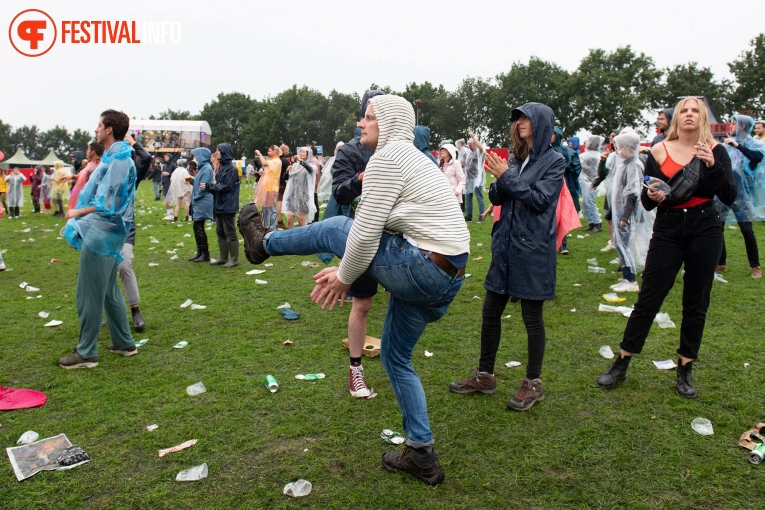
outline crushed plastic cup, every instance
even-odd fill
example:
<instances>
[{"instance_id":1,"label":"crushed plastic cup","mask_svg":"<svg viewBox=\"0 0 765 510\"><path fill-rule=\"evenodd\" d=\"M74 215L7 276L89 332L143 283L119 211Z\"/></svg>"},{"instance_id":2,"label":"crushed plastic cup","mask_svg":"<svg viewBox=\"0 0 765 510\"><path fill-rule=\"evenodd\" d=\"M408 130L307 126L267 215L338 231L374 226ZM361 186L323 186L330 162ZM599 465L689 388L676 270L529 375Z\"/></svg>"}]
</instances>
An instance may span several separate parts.
<instances>
[{"instance_id":1,"label":"crushed plastic cup","mask_svg":"<svg viewBox=\"0 0 765 510\"><path fill-rule=\"evenodd\" d=\"M188 341L180 341L173 346L173 348L180 349L181 349L187 346L188 345Z\"/></svg>"},{"instance_id":2,"label":"crushed plastic cup","mask_svg":"<svg viewBox=\"0 0 765 510\"><path fill-rule=\"evenodd\" d=\"M290 303L286 302L276 307L278 309L290 309L291 307Z\"/></svg>"},{"instance_id":3,"label":"crushed plastic cup","mask_svg":"<svg viewBox=\"0 0 765 510\"><path fill-rule=\"evenodd\" d=\"M659 327L663 329L674 328L676 327L675 323L671 320L669 314L661 312L656 315L655 320L659 326Z\"/></svg>"},{"instance_id":4,"label":"crushed plastic cup","mask_svg":"<svg viewBox=\"0 0 765 510\"><path fill-rule=\"evenodd\" d=\"M160 242L155 238L152 236L150 238L150 242L156 244Z\"/></svg>"},{"instance_id":5,"label":"crushed plastic cup","mask_svg":"<svg viewBox=\"0 0 765 510\"><path fill-rule=\"evenodd\" d=\"M600 355L606 359L613 359L615 356L610 346L609 345L605 345L600 347L599 351Z\"/></svg>"},{"instance_id":6,"label":"crushed plastic cup","mask_svg":"<svg viewBox=\"0 0 765 510\"><path fill-rule=\"evenodd\" d=\"M21 435L17 441L18 446L19 445L29 444L33 443L39 439L39 435L36 431L29 430Z\"/></svg>"},{"instance_id":7,"label":"crushed plastic cup","mask_svg":"<svg viewBox=\"0 0 765 510\"><path fill-rule=\"evenodd\" d=\"M178 255L176 255L178 254L174 255L168 260L175 260L179 259Z\"/></svg>"},{"instance_id":8,"label":"crushed plastic cup","mask_svg":"<svg viewBox=\"0 0 765 510\"><path fill-rule=\"evenodd\" d=\"M424 353L425 356L428 357L432 357L433 355L433 353L427 350L425 350Z\"/></svg>"},{"instance_id":9,"label":"crushed plastic cup","mask_svg":"<svg viewBox=\"0 0 765 510\"><path fill-rule=\"evenodd\" d=\"M186 308L190 306L194 302L190 299L187 299L185 302L180 305L180 308Z\"/></svg>"},{"instance_id":10,"label":"crushed plastic cup","mask_svg":"<svg viewBox=\"0 0 765 510\"><path fill-rule=\"evenodd\" d=\"M692 428L698 433L702 435L713 435L714 433L713 427L711 423L708 419L698 417L694 419L691 423Z\"/></svg>"},{"instance_id":11,"label":"crushed plastic cup","mask_svg":"<svg viewBox=\"0 0 765 510\"><path fill-rule=\"evenodd\" d=\"M149 267L156 267L160 265L157 263L149 263Z\"/></svg>"},{"instance_id":12,"label":"crushed plastic cup","mask_svg":"<svg viewBox=\"0 0 765 510\"><path fill-rule=\"evenodd\" d=\"M201 381L199 382L194 384L186 388L186 391L189 396L193 396L201 394L206 392L206 388Z\"/></svg>"},{"instance_id":13,"label":"crushed plastic cup","mask_svg":"<svg viewBox=\"0 0 765 510\"><path fill-rule=\"evenodd\" d=\"M206 305L192 304L191 303L190 309L193 310L201 310L206 309Z\"/></svg>"},{"instance_id":14,"label":"crushed plastic cup","mask_svg":"<svg viewBox=\"0 0 765 510\"><path fill-rule=\"evenodd\" d=\"M264 280L258 279L256 279L255 282L255 284L262 285L266 285L268 282Z\"/></svg>"},{"instance_id":15,"label":"crushed plastic cup","mask_svg":"<svg viewBox=\"0 0 765 510\"><path fill-rule=\"evenodd\" d=\"M517 361L511 361L506 363L505 362L505 366L509 368L513 368L516 367L521 366L521 362Z\"/></svg>"},{"instance_id":16,"label":"crushed plastic cup","mask_svg":"<svg viewBox=\"0 0 765 510\"><path fill-rule=\"evenodd\" d=\"M43 326L47 327L54 327L63 324L63 321L57 320L52 320L50 321Z\"/></svg>"},{"instance_id":17,"label":"crushed plastic cup","mask_svg":"<svg viewBox=\"0 0 765 510\"><path fill-rule=\"evenodd\" d=\"M205 462L203 464L184 470L178 473L176 477L176 481L183 482L198 481L208 477L208 466Z\"/></svg>"},{"instance_id":18,"label":"crushed plastic cup","mask_svg":"<svg viewBox=\"0 0 765 510\"><path fill-rule=\"evenodd\" d=\"M597 266L598 262L597 258L590 258L585 261L590 265L595 266Z\"/></svg>"},{"instance_id":19,"label":"crushed plastic cup","mask_svg":"<svg viewBox=\"0 0 765 510\"><path fill-rule=\"evenodd\" d=\"M620 313L628 317L632 313L632 308L623 306L615 306L607 305L600 303L597 311L604 312L609 312Z\"/></svg>"},{"instance_id":20,"label":"crushed plastic cup","mask_svg":"<svg viewBox=\"0 0 765 510\"><path fill-rule=\"evenodd\" d=\"M595 266L588 266L588 272L593 273L605 274L606 272L605 268L603 268Z\"/></svg>"},{"instance_id":21,"label":"crushed plastic cup","mask_svg":"<svg viewBox=\"0 0 765 510\"><path fill-rule=\"evenodd\" d=\"M140 347L145 345L148 341L148 339L147 338L143 339L142 339L135 343L136 347Z\"/></svg>"},{"instance_id":22,"label":"crushed plastic cup","mask_svg":"<svg viewBox=\"0 0 765 510\"><path fill-rule=\"evenodd\" d=\"M323 373L311 373L307 374L297 374L295 377L296 379L301 380L313 381L321 379L323 379L327 376Z\"/></svg>"},{"instance_id":23,"label":"crushed plastic cup","mask_svg":"<svg viewBox=\"0 0 765 510\"><path fill-rule=\"evenodd\" d=\"M312 486L311 482L303 479L300 479L296 481L289 483L284 487L283 492L286 495L290 497L301 497L306 496L310 494L312 490Z\"/></svg>"},{"instance_id":24,"label":"crushed plastic cup","mask_svg":"<svg viewBox=\"0 0 765 510\"><path fill-rule=\"evenodd\" d=\"M149 431L153 431L159 428L157 424L152 424L150 425L149 425L145 428Z\"/></svg>"},{"instance_id":25,"label":"crushed plastic cup","mask_svg":"<svg viewBox=\"0 0 765 510\"><path fill-rule=\"evenodd\" d=\"M49 313L44 311L40 311L38 314L39 317L43 318L47 318L49 317Z\"/></svg>"},{"instance_id":26,"label":"crushed plastic cup","mask_svg":"<svg viewBox=\"0 0 765 510\"><path fill-rule=\"evenodd\" d=\"M25 289L28 292L39 292L40 289L32 286L27 285Z\"/></svg>"},{"instance_id":27,"label":"crushed plastic cup","mask_svg":"<svg viewBox=\"0 0 765 510\"><path fill-rule=\"evenodd\" d=\"M249 275L257 275L266 272L266 270L258 269L255 269L248 271L244 274Z\"/></svg>"}]
</instances>

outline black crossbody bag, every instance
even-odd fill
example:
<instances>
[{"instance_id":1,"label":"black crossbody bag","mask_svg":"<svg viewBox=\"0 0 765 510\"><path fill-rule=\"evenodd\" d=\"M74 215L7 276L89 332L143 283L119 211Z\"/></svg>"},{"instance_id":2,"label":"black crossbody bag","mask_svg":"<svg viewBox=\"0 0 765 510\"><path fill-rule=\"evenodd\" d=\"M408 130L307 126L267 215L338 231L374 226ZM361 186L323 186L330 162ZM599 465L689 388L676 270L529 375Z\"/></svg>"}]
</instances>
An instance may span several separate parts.
<instances>
[{"instance_id":1,"label":"black crossbody bag","mask_svg":"<svg viewBox=\"0 0 765 510\"><path fill-rule=\"evenodd\" d=\"M678 205L686 202L693 196L697 189L700 179L702 161L695 157L689 163L675 173L667 182L671 188L669 196L667 196L666 201L668 206Z\"/></svg>"}]
</instances>

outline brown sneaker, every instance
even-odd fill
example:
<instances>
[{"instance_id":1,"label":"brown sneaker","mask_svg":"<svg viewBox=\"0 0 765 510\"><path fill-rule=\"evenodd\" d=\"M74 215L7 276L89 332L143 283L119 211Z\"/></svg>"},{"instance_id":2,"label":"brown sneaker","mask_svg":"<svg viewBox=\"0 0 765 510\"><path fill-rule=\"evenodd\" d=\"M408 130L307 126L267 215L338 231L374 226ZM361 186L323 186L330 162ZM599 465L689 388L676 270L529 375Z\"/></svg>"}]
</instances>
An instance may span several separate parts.
<instances>
[{"instance_id":1,"label":"brown sneaker","mask_svg":"<svg viewBox=\"0 0 765 510\"><path fill-rule=\"evenodd\" d=\"M520 412L529 410L536 402L544 400L545 396L542 386L542 381L538 378L531 380L526 377L524 377L521 387L516 395L507 404L508 409Z\"/></svg>"},{"instance_id":2,"label":"brown sneaker","mask_svg":"<svg viewBox=\"0 0 765 510\"><path fill-rule=\"evenodd\" d=\"M751 269L751 276L753 279L757 279L762 278L762 272L760 268L761 267L755 267Z\"/></svg>"},{"instance_id":3,"label":"brown sneaker","mask_svg":"<svg viewBox=\"0 0 765 510\"><path fill-rule=\"evenodd\" d=\"M116 354L119 354L127 357L135 355L138 353L137 347L134 344L131 348L125 349L120 349L113 345L109 345L108 350Z\"/></svg>"},{"instance_id":4,"label":"brown sneaker","mask_svg":"<svg viewBox=\"0 0 765 510\"><path fill-rule=\"evenodd\" d=\"M382 460L384 468L389 472L406 471L425 483L432 486L439 484L444 480L445 475L436 454L434 450L427 452L422 449L419 450L407 445L402 453L394 452L388 452L384 454Z\"/></svg>"},{"instance_id":5,"label":"brown sneaker","mask_svg":"<svg viewBox=\"0 0 765 510\"><path fill-rule=\"evenodd\" d=\"M63 368L69 369L84 368L95 368L98 364L98 357L85 359L79 354L75 348L72 354L68 356L59 359L58 363Z\"/></svg>"},{"instance_id":6,"label":"brown sneaker","mask_svg":"<svg viewBox=\"0 0 765 510\"><path fill-rule=\"evenodd\" d=\"M269 255L264 247L263 240L265 236L269 231L262 223L262 219L257 207L254 203L249 203L244 206L240 212L238 220L238 227L244 241L246 258L253 264L259 264L269 258Z\"/></svg>"},{"instance_id":7,"label":"brown sneaker","mask_svg":"<svg viewBox=\"0 0 765 510\"><path fill-rule=\"evenodd\" d=\"M497 389L496 378L495 374L489 374L486 372L481 372L477 369L473 369L473 375L462 381L457 381L450 383L449 390L454 393L461 394L470 394L478 392L485 394L491 394L495 393Z\"/></svg>"}]
</instances>

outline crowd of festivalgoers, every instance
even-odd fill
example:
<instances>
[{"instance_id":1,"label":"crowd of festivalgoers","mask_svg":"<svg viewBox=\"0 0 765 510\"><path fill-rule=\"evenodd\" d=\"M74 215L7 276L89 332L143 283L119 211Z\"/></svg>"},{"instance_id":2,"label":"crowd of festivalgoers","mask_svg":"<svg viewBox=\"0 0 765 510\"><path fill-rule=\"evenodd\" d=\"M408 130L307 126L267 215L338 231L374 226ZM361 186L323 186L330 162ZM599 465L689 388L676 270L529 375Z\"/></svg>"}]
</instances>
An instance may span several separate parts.
<instances>
[{"instance_id":1,"label":"crowd of festivalgoers","mask_svg":"<svg viewBox=\"0 0 765 510\"><path fill-rule=\"evenodd\" d=\"M565 235L576 228L609 239L602 251L614 251L622 277L610 287L615 293L638 292L615 362L595 380L598 387L610 390L625 379L631 358L641 352L651 327L681 268L685 270L675 393L682 398L696 397L691 370L699 354L714 275L728 268L723 228L726 221L736 221L742 233L752 278L762 278L753 222L765 220L765 124L746 115L732 114L729 135L718 141L711 133L705 102L691 96L658 113L658 135L648 144L629 126L588 138L565 137L548 105L531 102L512 110L511 145L506 159L489 150L472 131L463 139L442 141L432 155L429 128L415 125L413 108L405 99L373 89L363 94L355 137L339 143L326 162L312 145L294 148L275 143L238 166L230 143L192 149L188 158L174 159L170 152L157 159L128 134L129 119L124 113L109 109L100 115L95 140L85 151L71 154L71 164L36 168L30 179L33 213L50 213L67 218L61 235L81 253L76 296L81 335L74 351L58 361L63 368L91 368L98 365L98 337L104 312L112 343L107 350L126 357L138 354L117 275L122 279L135 331L144 329L137 279L132 264L135 240L134 207L136 189L142 180L152 180L156 200L164 200L166 221L192 221L197 253L188 260L231 268L239 265L242 250L250 263L260 264L273 255L315 254L328 265L336 255L340 262L317 273L312 298L326 308L349 299L349 390L352 397L373 398L360 361L373 299L381 286L388 310L383 327L381 358L402 413L407 442L404 451L385 454L383 464L388 471L405 471L433 486L445 478L433 445L423 386L411 363L412 351L427 325L442 318L463 283L470 245L469 223L493 216L492 258L486 279L476 365L465 379L452 382L448 389L457 395L497 392L494 369L502 331L501 319L508 301L519 301L528 343L526 374L506 408L523 413L545 398L541 374L546 345L544 302L555 298L557 257L570 254ZM0 207L11 220L20 217L27 177L14 169L0 174ZM211 250L204 224L214 221L218 252ZM177 146L172 138L150 140L151 148ZM241 185L253 194L240 212ZM487 173L491 181L485 200Z\"/></svg>"}]
</instances>

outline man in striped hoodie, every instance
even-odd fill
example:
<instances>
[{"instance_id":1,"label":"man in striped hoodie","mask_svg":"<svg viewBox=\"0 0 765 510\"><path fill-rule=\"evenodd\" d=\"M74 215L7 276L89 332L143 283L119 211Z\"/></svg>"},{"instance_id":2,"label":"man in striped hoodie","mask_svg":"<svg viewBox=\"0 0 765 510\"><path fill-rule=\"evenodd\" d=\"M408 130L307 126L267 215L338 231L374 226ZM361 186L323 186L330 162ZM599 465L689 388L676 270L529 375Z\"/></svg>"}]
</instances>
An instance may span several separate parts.
<instances>
[{"instance_id":1,"label":"man in striped hoodie","mask_svg":"<svg viewBox=\"0 0 765 510\"><path fill-rule=\"evenodd\" d=\"M245 252L249 261L257 265L273 255L333 253L342 259L339 267L326 268L314 276L316 285L311 295L314 301L333 309L338 300L342 306L344 296L353 281L363 274L373 278L392 294L382 333L381 358L401 410L407 443L403 453L390 452L383 455L383 465L389 471L405 470L425 483L435 485L444 480L444 474L434 450L424 391L420 380L411 363L412 352L426 325L439 319L444 315L462 284L469 251L470 237L457 202L439 169L413 145L414 112L410 103L400 96L382 95L370 98L365 116L359 123L362 144L376 150L364 171L362 197L354 218L336 217L298 229L280 232L269 232L263 227L257 208L248 203L240 212L239 227L245 241Z\"/></svg>"}]
</instances>

